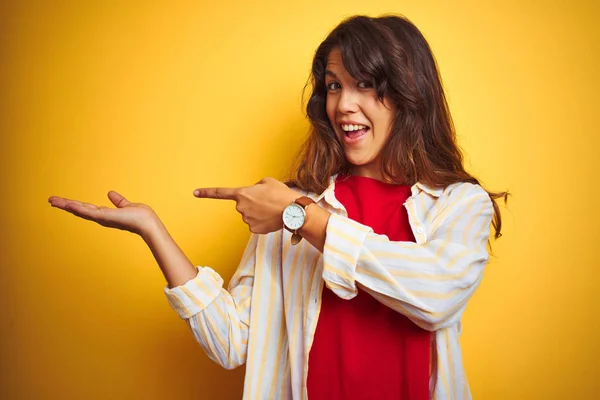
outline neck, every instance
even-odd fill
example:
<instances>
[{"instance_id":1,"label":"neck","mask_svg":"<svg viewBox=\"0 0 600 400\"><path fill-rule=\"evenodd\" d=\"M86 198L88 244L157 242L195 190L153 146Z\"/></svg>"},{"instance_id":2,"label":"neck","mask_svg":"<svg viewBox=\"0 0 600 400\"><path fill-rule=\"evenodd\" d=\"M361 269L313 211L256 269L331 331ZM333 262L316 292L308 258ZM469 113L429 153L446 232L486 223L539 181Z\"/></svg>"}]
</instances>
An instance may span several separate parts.
<instances>
[{"instance_id":1,"label":"neck","mask_svg":"<svg viewBox=\"0 0 600 400\"><path fill-rule=\"evenodd\" d=\"M381 181L385 181L381 172L381 169L374 167L370 165L364 165L362 166L352 166L349 171L350 175L357 176L366 177L374 179Z\"/></svg>"}]
</instances>

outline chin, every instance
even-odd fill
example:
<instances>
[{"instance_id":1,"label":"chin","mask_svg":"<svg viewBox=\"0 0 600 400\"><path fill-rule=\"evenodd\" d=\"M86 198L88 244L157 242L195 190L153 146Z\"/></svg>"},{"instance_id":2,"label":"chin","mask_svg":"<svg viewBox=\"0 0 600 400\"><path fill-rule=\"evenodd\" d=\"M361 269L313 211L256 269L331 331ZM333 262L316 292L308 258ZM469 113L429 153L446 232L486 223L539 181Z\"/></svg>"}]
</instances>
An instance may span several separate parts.
<instances>
[{"instance_id":1,"label":"chin","mask_svg":"<svg viewBox=\"0 0 600 400\"><path fill-rule=\"evenodd\" d=\"M365 155L361 155L351 154L346 153L346 160L355 167L360 167L369 164L373 162L373 158Z\"/></svg>"}]
</instances>

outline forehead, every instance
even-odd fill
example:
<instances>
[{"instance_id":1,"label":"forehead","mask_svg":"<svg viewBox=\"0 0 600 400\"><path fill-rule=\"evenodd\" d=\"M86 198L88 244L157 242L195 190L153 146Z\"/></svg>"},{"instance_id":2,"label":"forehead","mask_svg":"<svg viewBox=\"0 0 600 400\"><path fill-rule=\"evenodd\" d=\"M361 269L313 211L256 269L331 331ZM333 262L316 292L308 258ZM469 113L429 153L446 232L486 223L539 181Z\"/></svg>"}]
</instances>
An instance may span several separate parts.
<instances>
[{"instance_id":1,"label":"forehead","mask_svg":"<svg viewBox=\"0 0 600 400\"><path fill-rule=\"evenodd\" d=\"M349 75L343 63L341 51L337 48L332 49L328 56L327 61L326 70L333 72L337 75Z\"/></svg>"}]
</instances>

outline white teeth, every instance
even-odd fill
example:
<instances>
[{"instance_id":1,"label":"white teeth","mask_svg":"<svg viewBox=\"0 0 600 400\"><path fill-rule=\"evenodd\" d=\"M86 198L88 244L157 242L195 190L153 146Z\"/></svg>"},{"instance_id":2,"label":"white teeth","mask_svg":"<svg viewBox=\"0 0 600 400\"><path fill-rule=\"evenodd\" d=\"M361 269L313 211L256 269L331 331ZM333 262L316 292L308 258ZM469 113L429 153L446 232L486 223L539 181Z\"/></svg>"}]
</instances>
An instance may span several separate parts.
<instances>
[{"instance_id":1,"label":"white teeth","mask_svg":"<svg viewBox=\"0 0 600 400\"><path fill-rule=\"evenodd\" d=\"M344 131L354 131L366 128L366 126L362 125L356 125L342 124L341 126Z\"/></svg>"}]
</instances>

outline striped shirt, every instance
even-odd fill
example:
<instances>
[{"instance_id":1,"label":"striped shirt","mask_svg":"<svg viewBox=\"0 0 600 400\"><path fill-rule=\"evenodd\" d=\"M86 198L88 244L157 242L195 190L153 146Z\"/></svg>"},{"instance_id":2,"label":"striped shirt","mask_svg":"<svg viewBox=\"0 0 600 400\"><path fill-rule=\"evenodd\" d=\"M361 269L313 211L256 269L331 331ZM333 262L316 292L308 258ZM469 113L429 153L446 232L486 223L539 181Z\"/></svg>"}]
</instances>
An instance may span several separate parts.
<instances>
[{"instance_id":1,"label":"striped shirt","mask_svg":"<svg viewBox=\"0 0 600 400\"><path fill-rule=\"evenodd\" d=\"M411 196L404 202L416 242L393 242L386 236L373 233L372 229L348 218L345 209L335 196L335 175L327 188L321 195L307 194L332 214L327 225L323 254L305 240L293 247L290 243L290 233L284 229L264 235L252 234L239 266L231 280L227 291L223 287L223 279L209 267L198 267L198 276L182 285L165 291L169 303L182 319L188 323L195 338L210 358L222 366L231 369L246 363L244 399L307 399L306 389L308 358L318 320L323 283L342 299L353 299L359 287L387 306L405 315L419 326L432 332L432 373L430 387L432 399L470 399L471 395L463 367L459 339L461 331L461 318L468 300L479 285L489 257L487 247L493 210L489 196L480 186L469 183L457 183L440 190L418 183L411 187Z\"/></svg>"}]
</instances>

